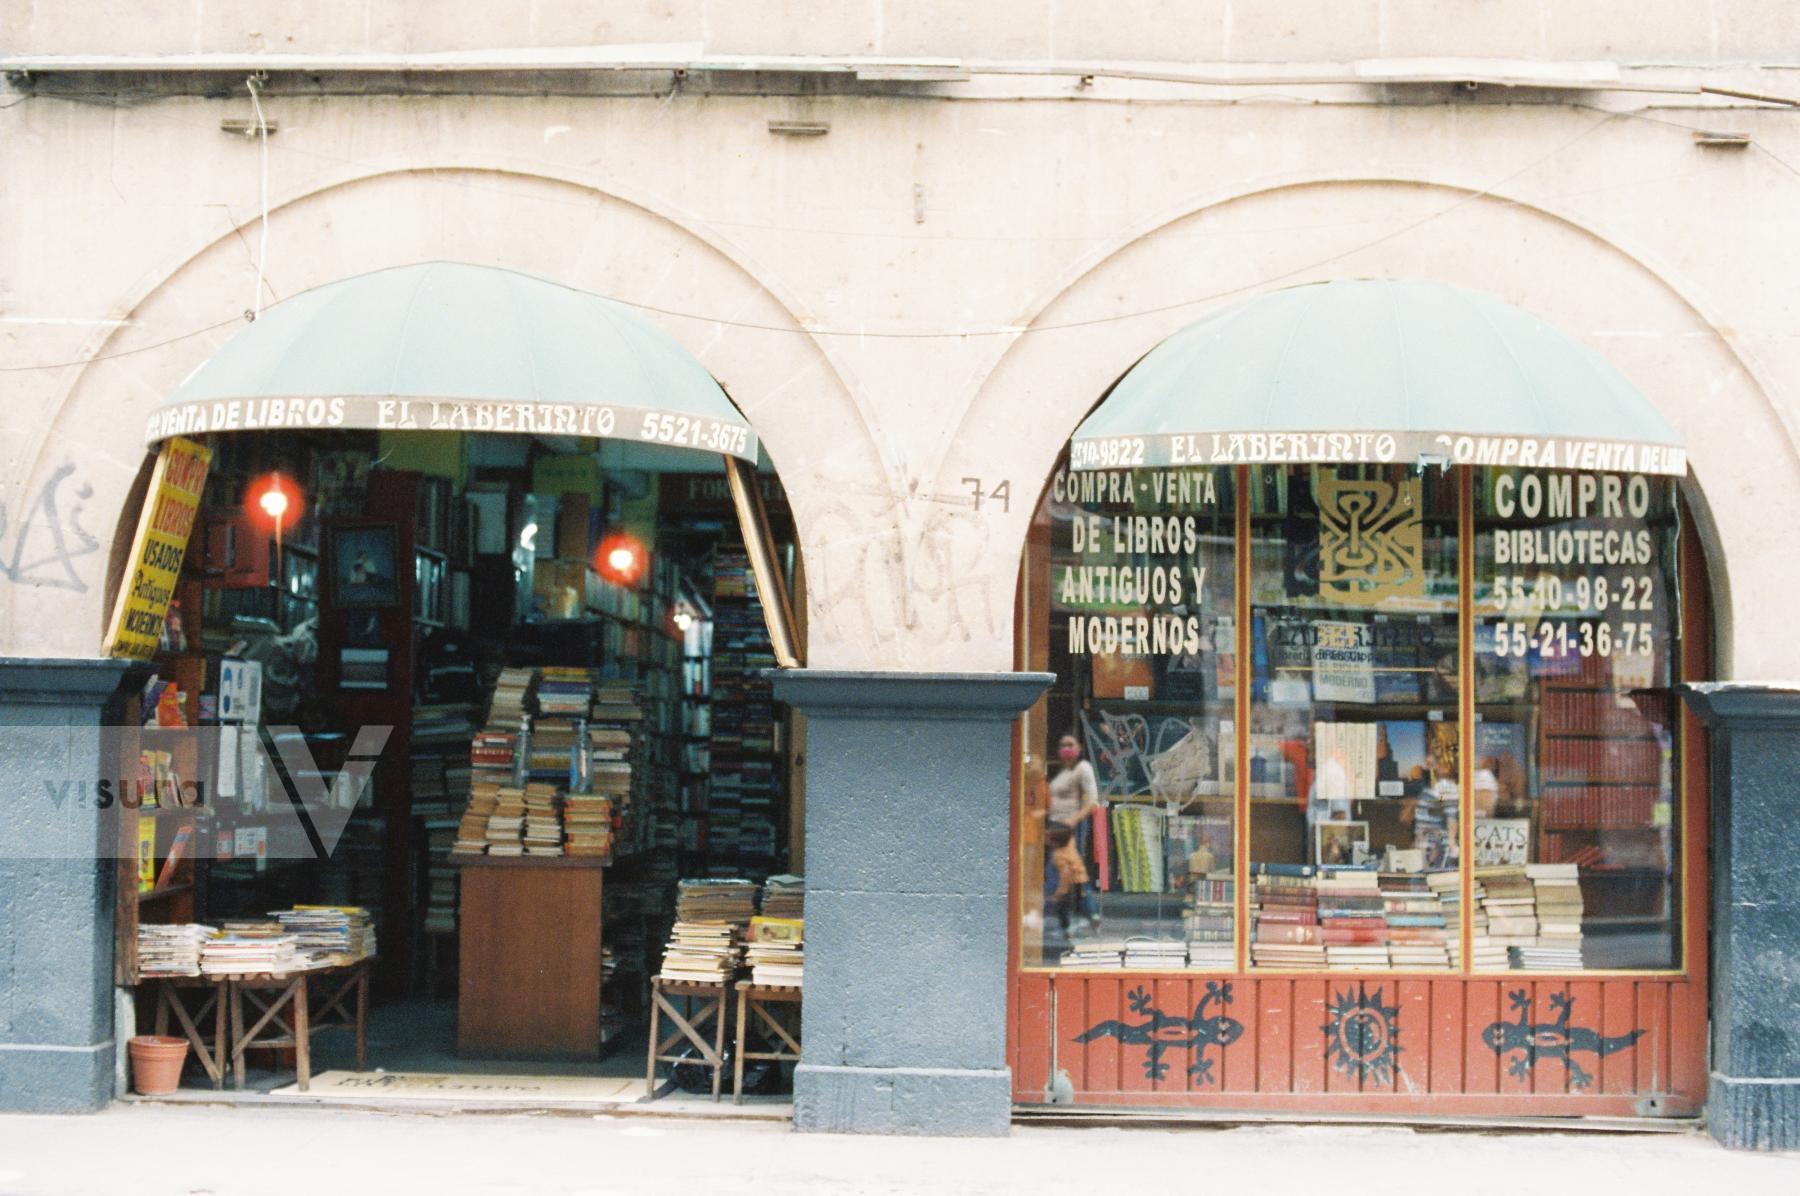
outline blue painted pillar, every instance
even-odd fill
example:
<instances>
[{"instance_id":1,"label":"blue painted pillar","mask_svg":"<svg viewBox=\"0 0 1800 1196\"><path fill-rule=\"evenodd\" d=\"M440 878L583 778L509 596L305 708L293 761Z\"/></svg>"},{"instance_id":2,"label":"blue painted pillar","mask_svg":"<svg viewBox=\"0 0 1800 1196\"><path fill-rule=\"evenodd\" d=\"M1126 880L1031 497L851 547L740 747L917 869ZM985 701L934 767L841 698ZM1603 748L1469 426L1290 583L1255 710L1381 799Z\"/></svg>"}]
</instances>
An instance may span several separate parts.
<instances>
[{"instance_id":1,"label":"blue painted pillar","mask_svg":"<svg viewBox=\"0 0 1800 1196\"><path fill-rule=\"evenodd\" d=\"M775 695L808 715L806 821L806 962L802 1060L795 1073L795 1126L800 1131L1004 1136L1010 1125L1011 1081L1005 1058L1011 723L1055 678L1041 673L948 674L793 670L775 674Z\"/></svg>"},{"instance_id":2,"label":"blue painted pillar","mask_svg":"<svg viewBox=\"0 0 1800 1196\"><path fill-rule=\"evenodd\" d=\"M0 658L0 793L5 797L0 822L0 1111L71 1112L96 1110L114 1096L113 951L115 860L101 849L101 824L114 825L94 804L71 796L84 784L90 793L98 777L118 774L103 768L101 726L129 666L124 661ZM59 805L45 783L74 782Z\"/></svg>"},{"instance_id":3,"label":"blue painted pillar","mask_svg":"<svg viewBox=\"0 0 1800 1196\"><path fill-rule=\"evenodd\" d=\"M1681 687L1683 695L1712 730L1712 1044L1707 1111L1708 1130L1724 1145L1743 1149L1788 1150L1800 1148L1800 888L1794 880L1796 818L1800 813L1800 689L1736 683L1707 683Z\"/></svg>"}]
</instances>

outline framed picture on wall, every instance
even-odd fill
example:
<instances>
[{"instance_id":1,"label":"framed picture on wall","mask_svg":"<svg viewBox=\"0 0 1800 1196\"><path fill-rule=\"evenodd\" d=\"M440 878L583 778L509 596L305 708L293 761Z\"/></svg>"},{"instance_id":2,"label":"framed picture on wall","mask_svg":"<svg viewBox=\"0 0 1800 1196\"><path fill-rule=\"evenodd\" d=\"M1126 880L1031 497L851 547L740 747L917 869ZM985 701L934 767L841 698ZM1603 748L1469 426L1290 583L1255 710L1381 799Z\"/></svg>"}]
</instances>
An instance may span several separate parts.
<instances>
[{"instance_id":1,"label":"framed picture on wall","mask_svg":"<svg viewBox=\"0 0 1800 1196\"><path fill-rule=\"evenodd\" d=\"M1369 823L1365 821L1321 821L1314 824L1315 848L1315 862L1322 867L1356 867L1365 865L1369 860Z\"/></svg>"},{"instance_id":2,"label":"framed picture on wall","mask_svg":"<svg viewBox=\"0 0 1800 1196\"><path fill-rule=\"evenodd\" d=\"M394 523L347 523L337 525L332 532L331 554L333 603L339 607L386 607L400 604L401 588L397 565L398 528Z\"/></svg>"}]
</instances>

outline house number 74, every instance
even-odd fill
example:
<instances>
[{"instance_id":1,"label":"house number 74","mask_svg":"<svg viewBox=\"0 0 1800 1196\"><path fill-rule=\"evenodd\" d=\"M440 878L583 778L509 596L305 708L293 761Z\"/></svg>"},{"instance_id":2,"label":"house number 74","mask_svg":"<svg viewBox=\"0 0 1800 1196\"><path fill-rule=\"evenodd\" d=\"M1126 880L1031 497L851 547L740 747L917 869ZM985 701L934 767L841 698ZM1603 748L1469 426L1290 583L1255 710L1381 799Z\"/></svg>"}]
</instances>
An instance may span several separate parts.
<instances>
[{"instance_id":1,"label":"house number 74","mask_svg":"<svg viewBox=\"0 0 1800 1196\"><path fill-rule=\"evenodd\" d=\"M991 490L986 490L984 480L978 477L964 477L960 480L971 489L975 511L981 511L984 501L990 500L1000 502L1003 512L1010 512L1010 480L1002 480Z\"/></svg>"}]
</instances>

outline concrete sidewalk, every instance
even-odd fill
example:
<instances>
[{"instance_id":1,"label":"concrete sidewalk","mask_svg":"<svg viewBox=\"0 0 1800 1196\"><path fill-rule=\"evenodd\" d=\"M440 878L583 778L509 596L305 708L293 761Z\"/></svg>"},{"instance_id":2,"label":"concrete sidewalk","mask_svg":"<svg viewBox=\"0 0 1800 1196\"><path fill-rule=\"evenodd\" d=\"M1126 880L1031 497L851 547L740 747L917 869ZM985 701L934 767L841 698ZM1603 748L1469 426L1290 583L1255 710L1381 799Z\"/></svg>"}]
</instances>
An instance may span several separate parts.
<instances>
[{"instance_id":1,"label":"concrete sidewalk","mask_svg":"<svg viewBox=\"0 0 1800 1196\"><path fill-rule=\"evenodd\" d=\"M1800 1192L1800 1156L1728 1153L1699 1134L1605 1134L1428 1132L1364 1126L1142 1127L1070 1128L1019 1125L1006 1140L868 1138L793 1134L785 1125L734 1121L688 1121L582 1115L376 1113L323 1109L122 1105L85 1117L0 1116L0 1195L9 1196L348 1196L358 1193L429 1193L433 1196L606 1196L647 1193L1072 1193L1247 1192L1258 1196L1308 1190L1339 1196L1433 1192L1519 1196L1569 1192L1585 1196L1728 1191L1737 1196Z\"/></svg>"}]
</instances>

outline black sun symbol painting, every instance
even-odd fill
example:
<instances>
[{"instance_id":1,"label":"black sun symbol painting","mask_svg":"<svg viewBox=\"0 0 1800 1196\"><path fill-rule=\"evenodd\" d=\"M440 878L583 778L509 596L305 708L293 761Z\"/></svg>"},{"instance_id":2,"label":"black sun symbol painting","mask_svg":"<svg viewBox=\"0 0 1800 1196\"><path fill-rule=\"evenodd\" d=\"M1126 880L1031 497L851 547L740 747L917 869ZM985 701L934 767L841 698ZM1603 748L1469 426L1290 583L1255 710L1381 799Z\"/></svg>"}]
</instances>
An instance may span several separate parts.
<instances>
[{"instance_id":1,"label":"black sun symbol painting","mask_svg":"<svg viewBox=\"0 0 1800 1196\"><path fill-rule=\"evenodd\" d=\"M1330 1020L1323 1028L1327 1036L1327 1052L1333 1066L1342 1073L1359 1075L1362 1080L1386 1084L1392 1082L1401 1048L1399 1042L1398 1007L1382 1004L1382 990L1378 988L1371 993L1347 989L1336 993L1329 1007Z\"/></svg>"}]
</instances>

